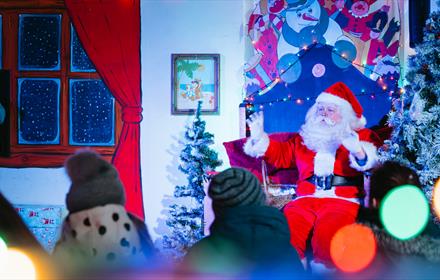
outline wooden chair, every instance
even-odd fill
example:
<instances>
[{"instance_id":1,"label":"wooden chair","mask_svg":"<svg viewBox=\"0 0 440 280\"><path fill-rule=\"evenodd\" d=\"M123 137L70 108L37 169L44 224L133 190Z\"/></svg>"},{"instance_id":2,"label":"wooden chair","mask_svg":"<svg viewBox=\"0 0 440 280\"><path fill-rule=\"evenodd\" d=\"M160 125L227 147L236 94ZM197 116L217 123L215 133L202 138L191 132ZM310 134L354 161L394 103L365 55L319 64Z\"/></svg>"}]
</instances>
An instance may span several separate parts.
<instances>
[{"instance_id":1,"label":"wooden chair","mask_svg":"<svg viewBox=\"0 0 440 280\"><path fill-rule=\"evenodd\" d=\"M268 205L281 209L289 202L296 197L296 190L297 184L292 184L274 183L271 179L267 171L267 167L266 162L262 159L262 172L261 170L262 178L262 184L264 192L265 192Z\"/></svg>"}]
</instances>

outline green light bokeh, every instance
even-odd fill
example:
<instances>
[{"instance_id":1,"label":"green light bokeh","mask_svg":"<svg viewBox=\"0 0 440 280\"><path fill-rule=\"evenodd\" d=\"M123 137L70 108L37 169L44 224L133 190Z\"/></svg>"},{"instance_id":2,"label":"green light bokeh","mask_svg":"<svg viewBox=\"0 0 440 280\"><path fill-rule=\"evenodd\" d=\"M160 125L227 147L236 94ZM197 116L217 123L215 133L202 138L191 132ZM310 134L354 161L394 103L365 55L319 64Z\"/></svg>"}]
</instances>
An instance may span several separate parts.
<instances>
[{"instance_id":1,"label":"green light bokeh","mask_svg":"<svg viewBox=\"0 0 440 280\"><path fill-rule=\"evenodd\" d=\"M0 254L7 251L7 246L3 239L0 237Z\"/></svg>"},{"instance_id":2,"label":"green light bokeh","mask_svg":"<svg viewBox=\"0 0 440 280\"><path fill-rule=\"evenodd\" d=\"M423 192L415 186L411 185L404 185L395 188L388 193L383 200L380 206L380 218L383 225L387 232L396 238L402 240L407 240L417 236L423 231L427 224L429 216L429 207L428 202Z\"/></svg>"}]
</instances>

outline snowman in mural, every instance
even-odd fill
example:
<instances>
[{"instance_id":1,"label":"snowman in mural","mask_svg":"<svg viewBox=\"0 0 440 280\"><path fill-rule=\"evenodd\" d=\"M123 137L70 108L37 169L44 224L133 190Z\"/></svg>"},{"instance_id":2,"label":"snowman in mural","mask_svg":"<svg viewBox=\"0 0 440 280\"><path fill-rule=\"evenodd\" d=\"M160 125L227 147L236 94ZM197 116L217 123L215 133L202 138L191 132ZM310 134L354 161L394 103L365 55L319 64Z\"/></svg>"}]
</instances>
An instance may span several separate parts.
<instances>
[{"instance_id":1,"label":"snowman in mural","mask_svg":"<svg viewBox=\"0 0 440 280\"><path fill-rule=\"evenodd\" d=\"M350 66L352 61L356 58L356 47L348 37L344 35L341 28L327 13L317 0L287 0L287 6L284 11L285 20L282 26L281 34L278 40L277 51L279 59L277 64L277 68L280 78L287 83L293 83L300 77L302 70L301 62L298 54L301 50L305 50L312 44L317 43L334 47L332 55L332 60L338 67L343 68ZM312 70L315 77L321 77L325 72L325 66L318 62Z\"/></svg>"}]
</instances>

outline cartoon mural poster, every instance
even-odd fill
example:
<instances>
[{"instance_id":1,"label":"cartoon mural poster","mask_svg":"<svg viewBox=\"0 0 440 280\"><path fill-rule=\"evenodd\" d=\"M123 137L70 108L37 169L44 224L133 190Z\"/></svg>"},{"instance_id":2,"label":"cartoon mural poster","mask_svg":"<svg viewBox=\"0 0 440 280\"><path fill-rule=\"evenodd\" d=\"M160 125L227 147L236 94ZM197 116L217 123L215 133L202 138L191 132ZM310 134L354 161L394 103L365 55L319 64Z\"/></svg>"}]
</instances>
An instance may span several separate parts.
<instances>
[{"instance_id":1,"label":"cartoon mural poster","mask_svg":"<svg viewBox=\"0 0 440 280\"><path fill-rule=\"evenodd\" d=\"M173 100L173 109L174 113L187 113L196 108L198 101L202 100L202 112L216 112L218 104L218 55L181 55L175 54L173 60Z\"/></svg>"},{"instance_id":2,"label":"cartoon mural poster","mask_svg":"<svg viewBox=\"0 0 440 280\"><path fill-rule=\"evenodd\" d=\"M342 70L354 65L360 73L375 81L380 77L390 77L394 80L399 80L399 62L397 57L400 32L398 1L384 0L261 0L256 2L249 18L247 32L254 48L254 56L250 57L244 67L245 77L245 87L247 96L273 86L274 83L281 82L288 84L299 82L305 63L315 59L316 66L312 74L316 77L322 77L325 72L326 65L319 62L325 58L306 56L306 52L315 45L324 46L331 48L331 62Z\"/></svg>"}]
</instances>

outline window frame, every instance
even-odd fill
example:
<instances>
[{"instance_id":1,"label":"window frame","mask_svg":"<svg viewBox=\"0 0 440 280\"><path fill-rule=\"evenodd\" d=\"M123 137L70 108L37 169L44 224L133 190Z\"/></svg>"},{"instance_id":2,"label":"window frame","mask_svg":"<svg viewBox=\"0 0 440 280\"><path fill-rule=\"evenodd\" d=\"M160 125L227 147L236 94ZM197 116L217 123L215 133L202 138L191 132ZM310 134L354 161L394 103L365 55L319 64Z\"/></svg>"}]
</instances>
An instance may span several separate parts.
<instances>
[{"instance_id":1,"label":"window frame","mask_svg":"<svg viewBox=\"0 0 440 280\"><path fill-rule=\"evenodd\" d=\"M114 118L114 146L99 146L69 145L69 83L70 79L97 79L102 80L97 72L71 72L71 22L63 1L52 0L38 1L32 1L12 1L0 2L0 13L2 17L2 54L3 60L2 69L10 71L10 157L0 157L0 167L58 167L63 165L66 158L77 150L88 147L92 148L108 160L112 158L118 144L122 125L120 104L115 99ZM38 144L34 145L24 144L18 144L18 110L17 106L18 94L18 78L60 78L59 128L60 144ZM61 36L60 59L60 70L50 70L18 71L18 52L19 14L61 14Z\"/></svg>"}]
</instances>

